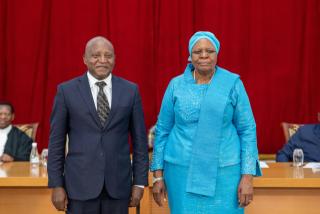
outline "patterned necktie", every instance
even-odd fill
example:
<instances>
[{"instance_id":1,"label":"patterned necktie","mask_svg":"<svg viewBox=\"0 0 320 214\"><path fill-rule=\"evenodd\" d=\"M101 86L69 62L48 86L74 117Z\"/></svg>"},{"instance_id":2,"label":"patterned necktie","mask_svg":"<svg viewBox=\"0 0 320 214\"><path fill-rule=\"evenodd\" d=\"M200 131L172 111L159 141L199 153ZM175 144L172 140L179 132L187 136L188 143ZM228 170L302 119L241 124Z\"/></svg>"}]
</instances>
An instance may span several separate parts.
<instances>
[{"instance_id":1,"label":"patterned necktie","mask_svg":"<svg viewBox=\"0 0 320 214\"><path fill-rule=\"evenodd\" d=\"M108 116L110 112L110 108L106 95L103 91L103 89L106 85L106 83L102 81L100 82L96 82L95 84L99 87L99 91L97 97L97 112L101 122L102 126L104 126Z\"/></svg>"}]
</instances>

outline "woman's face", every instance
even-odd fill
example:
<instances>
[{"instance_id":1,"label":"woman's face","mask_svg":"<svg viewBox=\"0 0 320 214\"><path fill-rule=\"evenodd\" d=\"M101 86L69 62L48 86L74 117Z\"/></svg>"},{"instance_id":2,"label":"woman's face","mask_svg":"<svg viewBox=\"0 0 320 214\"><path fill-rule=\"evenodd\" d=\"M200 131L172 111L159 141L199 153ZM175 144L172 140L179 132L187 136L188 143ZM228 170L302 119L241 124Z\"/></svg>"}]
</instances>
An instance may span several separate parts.
<instances>
[{"instance_id":1,"label":"woman's face","mask_svg":"<svg viewBox=\"0 0 320 214\"><path fill-rule=\"evenodd\" d=\"M196 70L201 73L207 73L212 72L217 62L217 53L214 46L213 45L209 40L205 39L200 39L194 46L192 49L191 58L192 63Z\"/></svg>"}]
</instances>

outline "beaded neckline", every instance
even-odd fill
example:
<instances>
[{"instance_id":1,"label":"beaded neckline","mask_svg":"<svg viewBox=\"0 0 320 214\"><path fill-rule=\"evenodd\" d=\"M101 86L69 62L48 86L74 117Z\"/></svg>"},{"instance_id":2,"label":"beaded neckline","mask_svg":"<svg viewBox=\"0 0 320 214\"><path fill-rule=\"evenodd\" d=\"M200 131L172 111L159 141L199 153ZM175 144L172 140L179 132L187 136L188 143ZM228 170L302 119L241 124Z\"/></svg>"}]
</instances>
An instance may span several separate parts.
<instances>
[{"instance_id":1,"label":"beaded neckline","mask_svg":"<svg viewBox=\"0 0 320 214\"><path fill-rule=\"evenodd\" d=\"M212 75L208 83L203 83L206 84L210 84L213 77L215 73L215 70L214 70ZM195 76L196 70L193 70L193 78L196 83L196 77Z\"/></svg>"}]
</instances>

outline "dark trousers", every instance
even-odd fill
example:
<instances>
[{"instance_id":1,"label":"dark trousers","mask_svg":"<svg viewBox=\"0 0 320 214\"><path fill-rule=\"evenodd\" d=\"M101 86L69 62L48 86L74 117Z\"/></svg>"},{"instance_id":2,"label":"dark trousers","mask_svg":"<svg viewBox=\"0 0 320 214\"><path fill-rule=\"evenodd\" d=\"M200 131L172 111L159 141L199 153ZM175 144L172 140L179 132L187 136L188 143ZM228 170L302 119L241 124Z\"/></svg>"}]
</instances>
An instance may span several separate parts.
<instances>
[{"instance_id":1,"label":"dark trousers","mask_svg":"<svg viewBox=\"0 0 320 214\"><path fill-rule=\"evenodd\" d=\"M121 199L121 200L110 197L104 187L101 193L97 198L84 201L69 199L68 200L67 210L66 214L128 214L128 209L129 199Z\"/></svg>"}]
</instances>

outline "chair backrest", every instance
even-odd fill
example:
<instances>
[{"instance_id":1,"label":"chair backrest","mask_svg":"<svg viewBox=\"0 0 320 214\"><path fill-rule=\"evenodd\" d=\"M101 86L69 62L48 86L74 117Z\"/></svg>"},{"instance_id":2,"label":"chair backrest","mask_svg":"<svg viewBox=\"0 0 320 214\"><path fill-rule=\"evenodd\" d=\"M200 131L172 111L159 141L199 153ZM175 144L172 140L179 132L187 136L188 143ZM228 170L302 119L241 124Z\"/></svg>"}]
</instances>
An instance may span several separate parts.
<instances>
[{"instance_id":1,"label":"chair backrest","mask_svg":"<svg viewBox=\"0 0 320 214\"><path fill-rule=\"evenodd\" d=\"M153 148L155 133L155 125L154 125L149 129L148 134L148 148L151 149Z\"/></svg>"},{"instance_id":2,"label":"chair backrest","mask_svg":"<svg viewBox=\"0 0 320 214\"><path fill-rule=\"evenodd\" d=\"M29 137L33 139L34 142L36 138L37 129L39 124L40 123L30 123L26 124L15 124L14 126L16 127L27 134Z\"/></svg>"},{"instance_id":3,"label":"chair backrest","mask_svg":"<svg viewBox=\"0 0 320 214\"><path fill-rule=\"evenodd\" d=\"M281 124L285 138L286 142L288 142L288 141L293 134L304 124L300 124L292 123L282 122ZM259 154L259 160L274 161L276 158L276 154Z\"/></svg>"},{"instance_id":4,"label":"chair backrest","mask_svg":"<svg viewBox=\"0 0 320 214\"><path fill-rule=\"evenodd\" d=\"M292 135L296 133L296 132L300 127L304 125L304 124L291 123L283 122L282 121L281 125L283 129L283 131L285 138L285 139L287 143L289 139L290 139Z\"/></svg>"}]
</instances>

